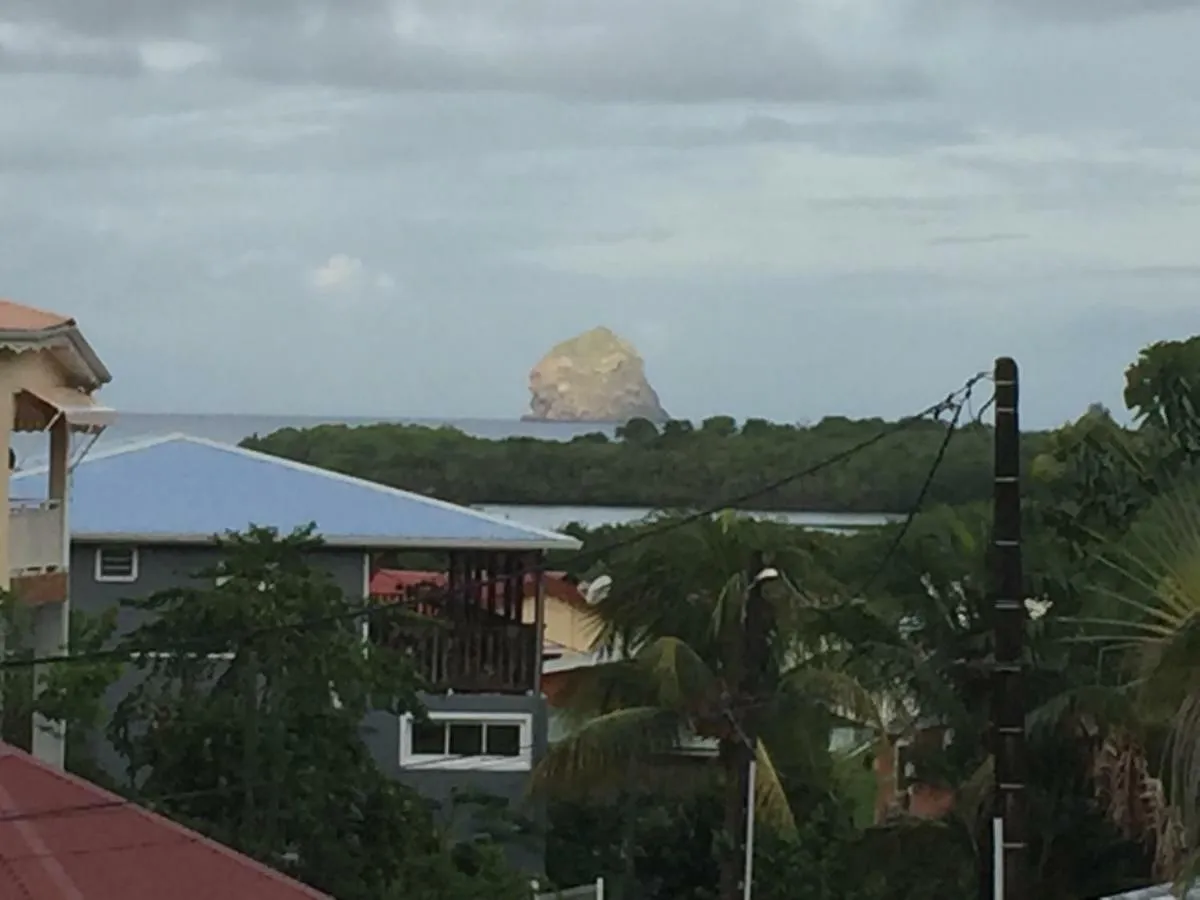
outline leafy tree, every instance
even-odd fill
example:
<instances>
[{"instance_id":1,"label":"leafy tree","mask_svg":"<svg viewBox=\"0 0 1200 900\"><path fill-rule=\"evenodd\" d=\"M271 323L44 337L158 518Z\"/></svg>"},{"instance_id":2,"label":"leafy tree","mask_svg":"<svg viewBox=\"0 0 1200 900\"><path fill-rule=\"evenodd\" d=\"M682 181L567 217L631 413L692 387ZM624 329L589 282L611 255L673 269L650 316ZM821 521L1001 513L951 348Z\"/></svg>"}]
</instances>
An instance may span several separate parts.
<instances>
[{"instance_id":1,"label":"leafy tree","mask_svg":"<svg viewBox=\"0 0 1200 900\"><path fill-rule=\"evenodd\" d=\"M667 796L655 791L619 794L612 803L563 802L553 805L547 858L550 877L556 885L571 886L589 883L602 874L606 881L606 895L619 900L716 900L719 872L716 851L723 842L723 806L719 790L703 790L684 796ZM768 900L868 900L858 889L862 875L848 867L848 851L857 837L846 803L832 793L799 791L792 801L805 812L794 834L785 835L766 827L759 830L756 841L754 896Z\"/></svg>"},{"instance_id":2,"label":"leafy tree","mask_svg":"<svg viewBox=\"0 0 1200 900\"><path fill-rule=\"evenodd\" d=\"M71 654L94 658L83 663L34 665L27 664L37 656L34 636L39 608L21 604L11 593L0 596L0 632L3 636L4 658L14 666L0 671L0 707L3 717L3 740L27 751L31 751L36 714L45 720L66 723L67 764L70 769L107 786L108 779L87 753L86 735L102 720L104 692L121 671L120 662L102 653L115 631L116 608L101 616L90 616L77 610L72 613L69 626L69 645Z\"/></svg>"},{"instance_id":3,"label":"leafy tree","mask_svg":"<svg viewBox=\"0 0 1200 900\"><path fill-rule=\"evenodd\" d=\"M372 711L421 711L415 693L419 683L404 656L377 646L365 651L357 622L349 616L363 600L352 600L307 563L319 541L310 527L283 537L268 529L253 528L221 539L222 563L199 576L213 587L171 589L127 604L141 615L142 623L123 639L140 677L114 714L109 736L128 762L134 795L213 837L344 900L401 896L448 900L485 896L516 897L513 878L488 847L447 848L426 801L380 772L363 741L363 720Z\"/></svg>"},{"instance_id":4,"label":"leafy tree","mask_svg":"<svg viewBox=\"0 0 1200 900\"><path fill-rule=\"evenodd\" d=\"M649 445L659 436L658 426L648 418L636 417L617 427L616 436L619 440L635 445Z\"/></svg>"},{"instance_id":5,"label":"leafy tree","mask_svg":"<svg viewBox=\"0 0 1200 900\"><path fill-rule=\"evenodd\" d=\"M1189 457L1200 452L1200 335L1182 341L1160 341L1142 350L1137 360L1126 372L1125 402L1141 422L1168 438L1177 449Z\"/></svg>"},{"instance_id":6,"label":"leafy tree","mask_svg":"<svg viewBox=\"0 0 1200 900\"><path fill-rule=\"evenodd\" d=\"M738 435L738 428L737 421L732 417L723 415L710 417L703 420L700 430L702 434L720 438L732 437Z\"/></svg>"}]
</instances>

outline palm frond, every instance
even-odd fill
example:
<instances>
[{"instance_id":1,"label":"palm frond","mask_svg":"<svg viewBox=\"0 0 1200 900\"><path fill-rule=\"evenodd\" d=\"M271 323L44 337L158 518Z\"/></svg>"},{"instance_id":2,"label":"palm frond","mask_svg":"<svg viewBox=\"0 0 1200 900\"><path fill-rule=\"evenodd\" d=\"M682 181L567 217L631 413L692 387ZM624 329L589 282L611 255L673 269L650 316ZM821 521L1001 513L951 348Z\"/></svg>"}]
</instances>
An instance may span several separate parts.
<instances>
[{"instance_id":1,"label":"palm frond","mask_svg":"<svg viewBox=\"0 0 1200 900\"><path fill-rule=\"evenodd\" d=\"M648 645L636 656L635 665L646 673L647 679L654 687L658 705L683 713L695 713L698 707L707 707L718 695L717 678L707 664L691 646L676 637L661 637Z\"/></svg>"},{"instance_id":2,"label":"palm frond","mask_svg":"<svg viewBox=\"0 0 1200 900\"><path fill-rule=\"evenodd\" d=\"M530 785L531 791L561 794L617 789L627 784L636 769L655 756L669 754L678 748L686 724L675 711L653 706L616 709L593 718L567 737L551 746L542 761L535 767Z\"/></svg>"},{"instance_id":3,"label":"palm frond","mask_svg":"<svg viewBox=\"0 0 1200 900\"><path fill-rule=\"evenodd\" d=\"M624 708L656 706L661 693L650 669L636 658L611 661L592 666L584 666L564 673L556 697L556 704L572 719L583 720Z\"/></svg>"},{"instance_id":4,"label":"palm frond","mask_svg":"<svg viewBox=\"0 0 1200 900\"><path fill-rule=\"evenodd\" d=\"M796 824L790 803L768 749L763 742L758 741L756 755L755 818L785 834L793 834L796 830Z\"/></svg>"}]
</instances>

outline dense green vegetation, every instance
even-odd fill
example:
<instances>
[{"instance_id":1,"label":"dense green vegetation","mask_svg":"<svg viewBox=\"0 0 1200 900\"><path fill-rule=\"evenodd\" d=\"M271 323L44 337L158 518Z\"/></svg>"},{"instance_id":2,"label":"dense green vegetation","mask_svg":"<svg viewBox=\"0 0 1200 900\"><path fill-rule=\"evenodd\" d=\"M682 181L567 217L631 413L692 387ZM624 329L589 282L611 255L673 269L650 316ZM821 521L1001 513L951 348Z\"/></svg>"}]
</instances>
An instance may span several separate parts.
<instances>
[{"instance_id":1,"label":"dense green vegetation","mask_svg":"<svg viewBox=\"0 0 1200 900\"><path fill-rule=\"evenodd\" d=\"M536 766L530 788L548 804L546 875L551 883L568 887L604 876L615 900L714 900L736 896L742 856L731 840L740 796L738 753L752 748L759 766L754 896L760 900L982 900L990 895L989 823L993 799L989 731L991 632L989 503L970 493L924 510L906 530L892 525L855 534L826 534L730 514L696 520L668 513L651 523L584 532L585 552L549 561L583 578L610 575L612 590L594 606L600 647L622 653L569 675L559 694L573 728ZM1025 510L1029 900L1085 900L1197 872L1200 850L1200 338L1148 347L1128 371L1126 400L1138 424L1124 429L1099 407L1033 443ZM362 651L342 597L303 562L313 537L254 531L227 540L226 582L209 590L161 593L137 605L155 613L125 647L225 648L233 659L217 662L194 654L137 661L153 675L123 703L109 735L146 774L137 797L345 900L403 896L423 900L528 899L528 890L501 850L531 825L488 803L498 826L468 841L454 839L415 795L381 776L365 752L358 724L366 709L421 710L406 659ZM111 658L56 668L38 705L79 725L94 721L97 694L116 672ZM766 564L780 573L762 584L763 649L751 658L742 653L750 584ZM103 644L106 623L79 619L76 652ZM919 789L947 801L941 816L921 817L908 805ZM675 752L696 736L709 741L716 754L699 758ZM6 670L6 691L29 691L28 671ZM969 429L957 439L985 456L983 434ZM904 746L901 773L873 765ZM655 448L597 444L616 454L656 454ZM9 655L22 654L16 619L8 625Z\"/></svg>"},{"instance_id":2,"label":"dense green vegetation","mask_svg":"<svg viewBox=\"0 0 1200 900\"><path fill-rule=\"evenodd\" d=\"M753 419L740 425L729 417L713 417L694 427L687 421L670 421L661 428L638 418L621 427L613 441L600 432L565 442L527 438L489 440L466 435L454 429L386 424L355 427L332 425L303 430L287 429L243 441L244 446L459 503L622 506L676 508L701 506L751 492L877 435L887 422L830 417L811 427L786 426ZM749 506L762 509L855 512L895 512L908 510L917 495L944 436L944 426L928 419L829 469L748 501ZM990 433L985 426L970 421L954 443L930 493L932 502L958 504L989 497ZM1044 434L1029 434L1026 447L1031 459L1046 441Z\"/></svg>"},{"instance_id":3,"label":"dense green vegetation","mask_svg":"<svg viewBox=\"0 0 1200 900\"><path fill-rule=\"evenodd\" d=\"M607 573L615 586L596 608L603 644L637 648L632 657L578 671L563 695L578 720L575 734L554 747L539 773L543 789L560 801L561 833L551 867L600 866L587 848L604 845L624 898L713 898L738 862L719 811L737 785L727 761L737 737L719 726L721 708L758 735L759 765L769 773L759 794L763 837L755 896L846 898L989 897L991 774L988 733L990 699L989 518L987 503L930 509L916 520L892 555L896 526L843 537L739 519L633 526L586 534L581 578ZM1200 339L1149 347L1129 370L1127 399L1140 424L1125 430L1097 407L1045 439L1031 467L1035 481L1026 506L1028 785L1031 897L1058 900L1101 896L1194 872L1200 843L1200 660L1195 641L1200 610ZM788 574L771 595L771 647L760 689L750 698L725 698L754 550ZM954 800L949 814L935 822L918 820L888 802L894 782L877 772L880 820L863 826L861 770L843 763L871 757L912 739L911 784L942 789ZM678 722L719 739L722 751L703 780L661 752ZM857 748L835 753L824 737L833 723L854 728ZM628 543L633 530L650 528L644 541Z\"/></svg>"}]
</instances>

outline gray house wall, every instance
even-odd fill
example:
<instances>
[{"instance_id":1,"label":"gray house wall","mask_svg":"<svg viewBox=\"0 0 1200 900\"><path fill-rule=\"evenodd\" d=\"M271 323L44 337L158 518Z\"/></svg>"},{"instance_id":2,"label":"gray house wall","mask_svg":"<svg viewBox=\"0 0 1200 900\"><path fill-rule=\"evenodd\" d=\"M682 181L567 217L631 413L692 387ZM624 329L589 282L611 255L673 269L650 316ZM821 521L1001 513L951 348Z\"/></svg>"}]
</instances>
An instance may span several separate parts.
<instances>
[{"instance_id":1,"label":"gray house wall","mask_svg":"<svg viewBox=\"0 0 1200 900\"><path fill-rule=\"evenodd\" d=\"M133 582L115 582L97 581L95 577L95 560L98 546L79 542L72 542L69 575L72 608L93 615L101 613L127 599L143 598L162 590L190 586L203 586L203 582L194 577L198 572L216 566L222 558L216 546L171 545L138 546L138 579ZM323 548L312 553L312 566L329 574L340 589L350 596L363 596L365 587L364 551L351 549ZM123 635L138 626L141 613L124 607L119 613L118 628Z\"/></svg>"},{"instance_id":2,"label":"gray house wall","mask_svg":"<svg viewBox=\"0 0 1200 900\"><path fill-rule=\"evenodd\" d=\"M221 559L216 546L138 545L138 579L133 582L107 582L95 580L97 545L73 541L70 564L70 594L73 609L96 616L128 599L142 598L161 590L202 584L195 576L198 571L214 567ZM383 712L371 715L364 723L365 738L371 753L383 772L409 785L445 809L456 790L479 791L508 800L511 805L537 816L539 812L526 800L529 773L474 770L405 769L401 767L401 719ZM424 696L427 709L455 713L517 713L533 715L533 738L532 757L536 761L546 752L546 703L542 697L498 694L450 694ZM366 588L365 553L357 549L323 548L313 553L312 567L326 571L348 596L362 596ZM89 754L102 771L121 782L128 780L124 760L102 733L94 735L88 743ZM142 675L130 671L107 690L106 708L112 711ZM531 871L540 871L542 855L538 846L517 850L516 860ZM144 613L123 607L118 616L118 631L124 635L139 625Z\"/></svg>"}]
</instances>

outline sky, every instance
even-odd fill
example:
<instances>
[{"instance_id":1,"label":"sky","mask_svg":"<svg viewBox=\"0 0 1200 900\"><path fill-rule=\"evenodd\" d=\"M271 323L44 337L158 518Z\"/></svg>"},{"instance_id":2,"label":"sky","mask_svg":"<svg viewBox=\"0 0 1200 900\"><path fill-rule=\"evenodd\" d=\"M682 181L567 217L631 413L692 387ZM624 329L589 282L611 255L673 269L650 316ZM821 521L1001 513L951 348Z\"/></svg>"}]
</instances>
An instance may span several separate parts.
<instances>
[{"instance_id":1,"label":"sky","mask_svg":"<svg viewBox=\"0 0 1200 900\"><path fill-rule=\"evenodd\" d=\"M725 413L800 422L829 414L900 417L934 402L1002 354L1022 365L1024 422L1042 428L1076 417L1093 400L1120 408L1124 368L1145 344L1200 332L1200 1L1175 0L258 0L5 0L0 14L0 296L74 315L115 375L107 401L137 411L515 418L528 408L527 370L557 341L602 324L634 342L668 411L683 418Z\"/></svg>"}]
</instances>

